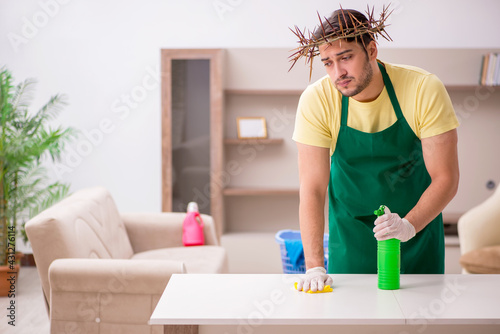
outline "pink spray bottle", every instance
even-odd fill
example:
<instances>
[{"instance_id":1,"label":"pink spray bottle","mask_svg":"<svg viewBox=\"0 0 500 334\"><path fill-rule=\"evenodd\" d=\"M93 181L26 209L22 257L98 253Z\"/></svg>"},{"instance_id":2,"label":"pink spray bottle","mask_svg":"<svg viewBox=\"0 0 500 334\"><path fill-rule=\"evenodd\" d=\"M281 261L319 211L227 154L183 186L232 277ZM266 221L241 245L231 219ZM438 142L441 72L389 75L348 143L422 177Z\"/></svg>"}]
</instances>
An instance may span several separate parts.
<instances>
[{"instance_id":1,"label":"pink spray bottle","mask_svg":"<svg viewBox=\"0 0 500 334\"><path fill-rule=\"evenodd\" d=\"M189 202L187 209L187 213L183 223L183 242L184 246L189 246L204 245L204 237L203 230L204 224L198 209L198 206L196 202Z\"/></svg>"}]
</instances>

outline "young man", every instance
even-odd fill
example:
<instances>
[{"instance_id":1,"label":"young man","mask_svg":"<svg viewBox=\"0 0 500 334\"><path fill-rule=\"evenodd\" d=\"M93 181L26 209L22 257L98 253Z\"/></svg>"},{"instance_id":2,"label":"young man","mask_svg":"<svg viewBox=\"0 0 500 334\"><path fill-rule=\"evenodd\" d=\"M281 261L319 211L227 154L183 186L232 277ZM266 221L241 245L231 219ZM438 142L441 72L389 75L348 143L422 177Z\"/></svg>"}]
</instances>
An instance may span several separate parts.
<instances>
[{"instance_id":1,"label":"young man","mask_svg":"<svg viewBox=\"0 0 500 334\"><path fill-rule=\"evenodd\" d=\"M299 102L293 139L297 142L300 185L299 219L307 271L305 277L298 284L298 290L322 290L324 285L333 283L323 267L324 204L327 192L329 199L329 273L377 273L377 240L396 238L401 240L401 274L444 273L444 236L441 212L455 195L458 187L459 173L457 154L457 132L458 122L449 97L443 85L436 76L416 67L385 63L377 59L377 45L374 39L378 33L384 37L385 11L379 21L374 20L372 14L367 18L356 10L336 10L307 40L299 31L302 46L295 55L295 61L301 57L308 57L311 65L313 56L319 56L326 69L327 76L308 86L302 95ZM373 212L382 204L391 209L377 219Z\"/></svg>"}]
</instances>

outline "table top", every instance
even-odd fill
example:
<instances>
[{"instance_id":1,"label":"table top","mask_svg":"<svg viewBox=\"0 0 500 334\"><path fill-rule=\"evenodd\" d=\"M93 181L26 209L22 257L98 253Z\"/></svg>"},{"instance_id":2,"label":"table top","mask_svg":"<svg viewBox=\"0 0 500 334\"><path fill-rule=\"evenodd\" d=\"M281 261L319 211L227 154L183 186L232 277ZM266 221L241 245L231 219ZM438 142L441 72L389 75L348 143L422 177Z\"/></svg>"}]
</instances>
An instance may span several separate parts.
<instances>
[{"instance_id":1,"label":"table top","mask_svg":"<svg viewBox=\"0 0 500 334\"><path fill-rule=\"evenodd\" d=\"M246 322L273 325L337 325L357 324L363 325L420 324L423 320L438 324L500 324L500 275L401 275L401 288L397 290L381 290L377 288L377 275L355 275L339 274L331 275L333 282L333 292L328 293L312 294L296 291L292 285L302 275L268 274L173 274L150 319L150 324L238 325Z\"/></svg>"}]
</instances>

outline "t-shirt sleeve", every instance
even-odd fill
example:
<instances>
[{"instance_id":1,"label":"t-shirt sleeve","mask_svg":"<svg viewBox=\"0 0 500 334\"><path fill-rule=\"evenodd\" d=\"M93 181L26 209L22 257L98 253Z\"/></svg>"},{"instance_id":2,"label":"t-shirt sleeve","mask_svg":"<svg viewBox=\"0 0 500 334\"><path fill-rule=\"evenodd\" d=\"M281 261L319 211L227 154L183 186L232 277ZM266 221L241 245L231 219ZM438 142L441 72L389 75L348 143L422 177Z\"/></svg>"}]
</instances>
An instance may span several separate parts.
<instances>
[{"instance_id":1,"label":"t-shirt sleeve","mask_svg":"<svg viewBox=\"0 0 500 334\"><path fill-rule=\"evenodd\" d=\"M321 147L330 148L332 143L332 137L331 130L329 127L328 112L329 108L327 100L323 94L319 93L315 86L308 86L301 96L299 100L295 122L294 132L292 138L295 141L304 144Z\"/></svg>"},{"instance_id":2,"label":"t-shirt sleeve","mask_svg":"<svg viewBox=\"0 0 500 334\"><path fill-rule=\"evenodd\" d=\"M426 138L441 134L456 128L460 126L450 98L443 83L434 75L428 75L423 79L417 104L418 115L419 137L422 138Z\"/></svg>"}]
</instances>

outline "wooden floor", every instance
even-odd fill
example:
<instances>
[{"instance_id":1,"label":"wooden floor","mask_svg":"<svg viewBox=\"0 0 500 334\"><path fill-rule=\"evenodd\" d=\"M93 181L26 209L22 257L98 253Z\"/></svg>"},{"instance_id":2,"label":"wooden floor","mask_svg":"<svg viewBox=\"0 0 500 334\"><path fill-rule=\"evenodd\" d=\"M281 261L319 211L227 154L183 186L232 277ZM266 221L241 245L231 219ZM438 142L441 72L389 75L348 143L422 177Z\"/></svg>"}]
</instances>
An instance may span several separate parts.
<instances>
[{"instance_id":1,"label":"wooden floor","mask_svg":"<svg viewBox=\"0 0 500 334\"><path fill-rule=\"evenodd\" d=\"M4 297L0 297L0 333L5 334L49 334L49 319L45 305L41 285L36 267L22 267L16 285L15 298ZM13 300L15 304L15 328L7 323L11 320L7 316L9 311L7 309Z\"/></svg>"}]
</instances>

